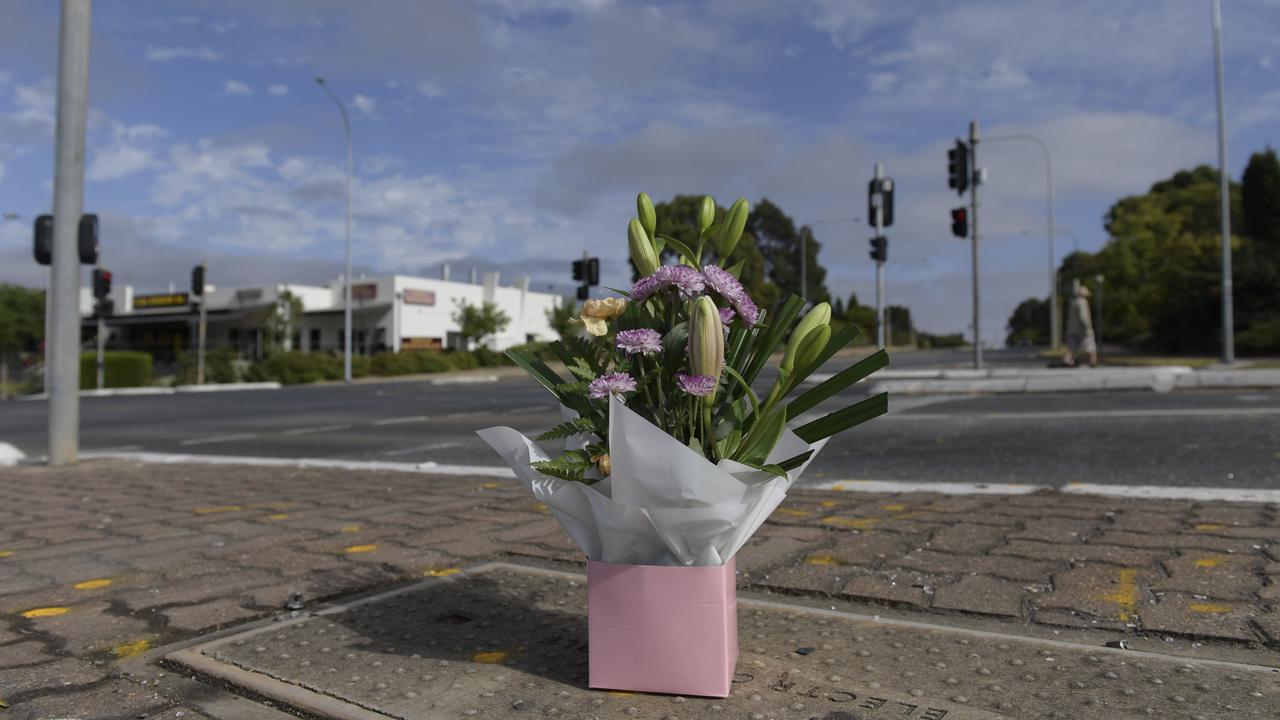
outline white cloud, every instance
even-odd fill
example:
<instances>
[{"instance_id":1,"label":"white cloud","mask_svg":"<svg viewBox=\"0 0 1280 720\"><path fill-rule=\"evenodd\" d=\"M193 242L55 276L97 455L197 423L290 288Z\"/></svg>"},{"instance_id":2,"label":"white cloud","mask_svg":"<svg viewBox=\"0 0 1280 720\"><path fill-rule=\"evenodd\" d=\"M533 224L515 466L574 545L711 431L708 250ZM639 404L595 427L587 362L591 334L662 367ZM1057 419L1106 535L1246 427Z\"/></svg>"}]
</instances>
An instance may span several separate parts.
<instances>
[{"instance_id":1,"label":"white cloud","mask_svg":"<svg viewBox=\"0 0 1280 720\"><path fill-rule=\"evenodd\" d=\"M214 22L210 24L210 28L218 35L226 35L238 26L238 21L226 21L224 22Z\"/></svg>"},{"instance_id":2,"label":"white cloud","mask_svg":"<svg viewBox=\"0 0 1280 720\"><path fill-rule=\"evenodd\" d=\"M284 84L271 84L267 90L268 94L274 96L281 96L289 94L289 87Z\"/></svg>"},{"instance_id":3,"label":"white cloud","mask_svg":"<svg viewBox=\"0 0 1280 720\"><path fill-rule=\"evenodd\" d=\"M121 178L145 169L152 164L153 159L150 153L140 148L129 146L119 146L108 150L98 153L86 172L86 178L91 181L101 181Z\"/></svg>"},{"instance_id":4,"label":"white cloud","mask_svg":"<svg viewBox=\"0 0 1280 720\"><path fill-rule=\"evenodd\" d=\"M417 85L417 92L425 97L433 99L439 97L443 94L443 90L436 84L428 81L423 81Z\"/></svg>"},{"instance_id":5,"label":"white cloud","mask_svg":"<svg viewBox=\"0 0 1280 720\"><path fill-rule=\"evenodd\" d=\"M376 106L377 101L374 98L357 93L352 101L352 105L359 111L368 116L374 118L378 117Z\"/></svg>"},{"instance_id":6,"label":"white cloud","mask_svg":"<svg viewBox=\"0 0 1280 720\"><path fill-rule=\"evenodd\" d=\"M252 95L253 91L251 87L242 82L233 80L227 80L224 86L224 93L228 95Z\"/></svg>"},{"instance_id":7,"label":"white cloud","mask_svg":"<svg viewBox=\"0 0 1280 720\"><path fill-rule=\"evenodd\" d=\"M170 47L158 46L147 46L145 53L146 59L153 62L168 62L173 60L186 59L215 62L221 59L221 55L208 47L203 45L196 47L186 47L174 46Z\"/></svg>"}]
</instances>

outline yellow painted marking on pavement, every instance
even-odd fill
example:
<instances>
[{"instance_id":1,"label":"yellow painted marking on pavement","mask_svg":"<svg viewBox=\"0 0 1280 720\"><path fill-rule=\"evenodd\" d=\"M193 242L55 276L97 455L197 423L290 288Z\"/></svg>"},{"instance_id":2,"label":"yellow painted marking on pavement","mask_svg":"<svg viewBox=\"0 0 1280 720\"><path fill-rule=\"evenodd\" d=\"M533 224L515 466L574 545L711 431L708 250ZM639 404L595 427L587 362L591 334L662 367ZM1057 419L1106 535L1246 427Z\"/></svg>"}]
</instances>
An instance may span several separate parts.
<instances>
[{"instance_id":1,"label":"yellow painted marking on pavement","mask_svg":"<svg viewBox=\"0 0 1280 720\"><path fill-rule=\"evenodd\" d=\"M1233 608L1228 605L1213 603L1194 602L1188 605L1188 609L1193 612L1207 614L1218 614L1230 612Z\"/></svg>"},{"instance_id":2,"label":"yellow painted marking on pavement","mask_svg":"<svg viewBox=\"0 0 1280 720\"><path fill-rule=\"evenodd\" d=\"M889 504L882 506L883 509L888 511L895 512L900 512L905 511L907 506L903 504L896 503L894 504Z\"/></svg>"},{"instance_id":3,"label":"yellow painted marking on pavement","mask_svg":"<svg viewBox=\"0 0 1280 720\"><path fill-rule=\"evenodd\" d=\"M111 585L113 581L110 579L101 578L103 579L95 579L79 582L73 585L74 589L79 590L93 590Z\"/></svg>"},{"instance_id":4,"label":"yellow painted marking on pavement","mask_svg":"<svg viewBox=\"0 0 1280 720\"><path fill-rule=\"evenodd\" d=\"M1222 524L1212 523L1201 523L1194 525L1193 529L1197 531L1204 532L1214 531L1222 529L1226 526Z\"/></svg>"},{"instance_id":5,"label":"yellow painted marking on pavement","mask_svg":"<svg viewBox=\"0 0 1280 720\"><path fill-rule=\"evenodd\" d=\"M0 551L0 558L4 558L12 556L14 553L14 551Z\"/></svg>"},{"instance_id":6,"label":"yellow painted marking on pavement","mask_svg":"<svg viewBox=\"0 0 1280 720\"><path fill-rule=\"evenodd\" d=\"M284 520L289 518L289 515L286 513L277 513L269 516L268 515L268 519L275 520Z\"/></svg>"},{"instance_id":7,"label":"yellow painted marking on pavement","mask_svg":"<svg viewBox=\"0 0 1280 720\"><path fill-rule=\"evenodd\" d=\"M45 607L43 608L37 608L25 611L19 614L23 617L30 619L48 617L54 617L62 615L70 611L68 607Z\"/></svg>"},{"instance_id":8,"label":"yellow painted marking on pavement","mask_svg":"<svg viewBox=\"0 0 1280 720\"><path fill-rule=\"evenodd\" d=\"M814 514L808 511L785 508L777 508L776 511L785 515L796 517L806 517Z\"/></svg>"},{"instance_id":9,"label":"yellow painted marking on pavement","mask_svg":"<svg viewBox=\"0 0 1280 720\"><path fill-rule=\"evenodd\" d=\"M608 694L613 697L625 698L626 697L632 697L636 695L636 693L623 691L609 691Z\"/></svg>"},{"instance_id":10,"label":"yellow painted marking on pavement","mask_svg":"<svg viewBox=\"0 0 1280 720\"><path fill-rule=\"evenodd\" d=\"M834 507L838 504L834 501L829 500L827 501L822 501L821 503L822 507L829 508Z\"/></svg>"},{"instance_id":11,"label":"yellow painted marking on pavement","mask_svg":"<svg viewBox=\"0 0 1280 720\"><path fill-rule=\"evenodd\" d=\"M877 518L847 518L835 516L823 518L822 522L828 524L851 529L866 530L874 526L880 520Z\"/></svg>"},{"instance_id":12,"label":"yellow painted marking on pavement","mask_svg":"<svg viewBox=\"0 0 1280 720\"><path fill-rule=\"evenodd\" d=\"M1130 620L1136 610L1138 599L1138 591L1136 581L1137 571L1133 569L1123 569L1118 572L1116 585L1113 592L1102 594L1099 599L1116 604L1120 606L1119 618L1122 622Z\"/></svg>"},{"instance_id":13,"label":"yellow painted marking on pavement","mask_svg":"<svg viewBox=\"0 0 1280 720\"><path fill-rule=\"evenodd\" d=\"M845 488L844 484L840 483L834 483L830 488L831 490L838 491L843 491Z\"/></svg>"},{"instance_id":14,"label":"yellow painted marking on pavement","mask_svg":"<svg viewBox=\"0 0 1280 720\"><path fill-rule=\"evenodd\" d=\"M197 508L192 512L201 515L241 511L243 508L237 505L227 505L225 506L217 506Z\"/></svg>"},{"instance_id":15,"label":"yellow painted marking on pavement","mask_svg":"<svg viewBox=\"0 0 1280 720\"><path fill-rule=\"evenodd\" d=\"M423 575L429 577L446 577L457 574L461 572L460 568L454 567L449 568L428 569L423 572Z\"/></svg>"},{"instance_id":16,"label":"yellow painted marking on pavement","mask_svg":"<svg viewBox=\"0 0 1280 720\"><path fill-rule=\"evenodd\" d=\"M1210 556L1197 559L1193 562L1195 566L1201 568L1213 568L1223 564L1229 560L1230 556Z\"/></svg>"},{"instance_id":17,"label":"yellow painted marking on pavement","mask_svg":"<svg viewBox=\"0 0 1280 720\"><path fill-rule=\"evenodd\" d=\"M361 531L362 527L359 525L346 525L341 528L341 533L353 533Z\"/></svg>"},{"instance_id":18,"label":"yellow painted marking on pavement","mask_svg":"<svg viewBox=\"0 0 1280 720\"><path fill-rule=\"evenodd\" d=\"M8 703L4 698L0 697L0 709L5 709L9 707Z\"/></svg>"},{"instance_id":19,"label":"yellow painted marking on pavement","mask_svg":"<svg viewBox=\"0 0 1280 720\"><path fill-rule=\"evenodd\" d=\"M806 559L807 564L821 566L836 565L840 564L840 560L834 555L827 553L817 553L809 555Z\"/></svg>"},{"instance_id":20,"label":"yellow painted marking on pavement","mask_svg":"<svg viewBox=\"0 0 1280 720\"><path fill-rule=\"evenodd\" d=\"M548 508L546 504L542 502L539 502L532 505L532 509L538 512L549 512Z\"/></svg>"},{"instance_id":21,"label":"yellow painted marking on pavement","mask_svg":"<svg viewBox=\"0 0 1280 720\"><path fill-rule=\"evenodd\" d=\"M494 651L492 652L484 652L478 653L473 656L473 661L478 663L489 664L495 664L503 661L507 655L507 651Z\"/></svg>"},{"instance_id":22,"label":"yellow painted marking on pavement","mask_svg":"<svg viewBox=\"0 0 1280 720\"><path fill-rule=\"evenodd\" d=\"M130 642L123 643L113 648L112 653L117 657L123 659L137 656L142 654L151 648L151 644L149 640L143 639Z\"/></svg>"},{"instance_id":23,"label":"yellow painted marking on pavement","mask_svg":"<svg viewBox=\"0 0 1280 720\"><path fill-rule=\"evenodd\" d=\"M487 482L489 483L484 483L479 486L483 489L495 489L500 487L500 484L495 482Z\"/></svg>"},{"instance_id":24,"label":"yellow painted marking on pavement","mask_svg":"<svg viewBox=\"0 0 1280 720\"><path fill-rule=\"evenodd\" d=\"M357 545L345 548L344 552L351 554L365 553L375 551L378 546L376 545Z\"/></svg>"}]
</instances>

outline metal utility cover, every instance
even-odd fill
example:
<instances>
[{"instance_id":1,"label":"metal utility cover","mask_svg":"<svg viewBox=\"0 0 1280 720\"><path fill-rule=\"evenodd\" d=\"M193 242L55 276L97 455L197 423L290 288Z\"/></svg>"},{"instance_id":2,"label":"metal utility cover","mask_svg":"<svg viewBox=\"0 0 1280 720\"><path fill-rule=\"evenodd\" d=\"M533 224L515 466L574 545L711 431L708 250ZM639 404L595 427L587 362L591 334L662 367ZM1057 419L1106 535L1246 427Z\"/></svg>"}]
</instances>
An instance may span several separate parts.
<instances>
[{"instance_id":1,"label":"metal utility cover","mask_svg":"<svg viewBox=\"0 0 1280 720\"><path fill-rule=\"evenodd\" d=\"M494 563L313 614L244 631L167 655L168 661L303 711L335 719L557 716L573 718L783 718L835 720L958 720L994 718L1270 718L1280 700L1280 674L1271 668L1204 661L904 622L748 599L739 600L741 655L731 696L722 700L587 690L586 579L579 575Z\"/></svg>"}]
</instances>

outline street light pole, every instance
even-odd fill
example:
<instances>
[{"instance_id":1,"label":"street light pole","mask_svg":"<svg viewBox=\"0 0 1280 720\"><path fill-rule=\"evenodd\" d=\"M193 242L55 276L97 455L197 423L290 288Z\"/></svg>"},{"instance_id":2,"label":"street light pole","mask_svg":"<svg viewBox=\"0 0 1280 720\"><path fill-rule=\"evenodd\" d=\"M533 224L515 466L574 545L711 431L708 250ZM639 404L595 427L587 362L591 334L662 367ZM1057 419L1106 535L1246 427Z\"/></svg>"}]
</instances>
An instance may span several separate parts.
<instances>
[{"instance_id":1,"label":"street light pole","mask_svg":"<svg viewBox=\"0 0 1280 720\"><path fill-rule=\"evenodd\" d=\"M72 464L78 460L80 339L81 325L79 311L80 262L77 237L79 223L83 210L84 158L91 16L91 0L62 0L60 23L53 211L54 219L50 293L51 331L47 339L46 385L48 390L48 459L52 466Z\"/></svg>"},{"instance_id":2,"label":"street light pole","mask_svg":"<svg viewBox=\"0 0 1280 720\"><path fill-rule=\"evenodd\" d=\"M1017 133L1008 135L986 137L984 142L1000 142L1020 140L1031 142L1038 146L1044 156L1046 175L1049 257L1050 309L1050 333L1051 347L1056 350L1060 344L1060 328L1055 233L1056 228L1054 190L1051 156L1047 145L1036 136L1025 133Z\"/></svg>"},{"instance_id":3,"label":"street light pole","mask_svg":"<svg viewBox=\"0 0 1280 720\"><path fill-rule=\"evenodd\" d=\"M1217 139L1220 176L1220 202L1222 274L1221 280L1222 346L1222 359L1225 364L1234 363L1233 292L1229 181L1227 165L1223 61L1222 57L1220 4L1219 0L1212 0L1212 19L1215 60L1217 115Z\"/></svg>"},{"instance_id":4,"label":"street light pole","mask_svg":"<svg viewBox=\"0 0 1280 720\"><path fill-rule=\"evenodd\" d=\"M351 215L352 144L349 117L344 105L329 87L323 77L316 77L316 81L326 92L337 105L343 120L346 149L346 168L344 185L345 207L345 258L344 281L344 381L348 383L352 382L352 279L351 258L352 254L351 233L352 222Z\"/></svg>"}]
</instances>

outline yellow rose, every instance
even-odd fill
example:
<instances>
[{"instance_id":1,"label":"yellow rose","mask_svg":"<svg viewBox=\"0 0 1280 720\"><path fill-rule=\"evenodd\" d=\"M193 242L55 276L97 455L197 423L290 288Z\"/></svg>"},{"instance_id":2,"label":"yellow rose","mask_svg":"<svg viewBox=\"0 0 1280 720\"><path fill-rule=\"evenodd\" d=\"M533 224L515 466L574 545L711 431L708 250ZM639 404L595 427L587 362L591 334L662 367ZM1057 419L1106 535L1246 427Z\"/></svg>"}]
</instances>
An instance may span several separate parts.
<instances>
[{"instance_id":1,"label":"yellow rose","mask_svg":"<svg viewBox=\"0 0 1280 720\"><path fill-rule=\"evenodd\" d=\"M590 458L597 464L597 468L603 476L608 477L611 473L611 459L608 453Z\"/></svg>"},{"instance_id":2,"label":"yellow rose","mask_svg":"<svg viewBox=\"0 0 1280 720\"><path fill-rule=\"evenodd\" d=\"M581 320L589 334L596 336L602 336L608 333L606 321L622 314L626 306L626 301L621 298L607 298L596 300L589 300L584 303L581 313Z\"/></svg>"}]
</instances>

